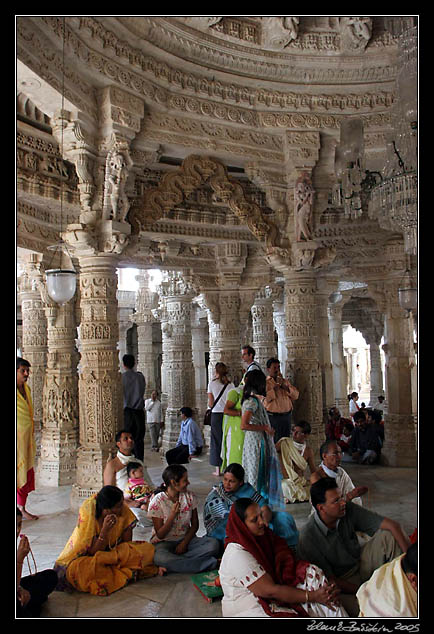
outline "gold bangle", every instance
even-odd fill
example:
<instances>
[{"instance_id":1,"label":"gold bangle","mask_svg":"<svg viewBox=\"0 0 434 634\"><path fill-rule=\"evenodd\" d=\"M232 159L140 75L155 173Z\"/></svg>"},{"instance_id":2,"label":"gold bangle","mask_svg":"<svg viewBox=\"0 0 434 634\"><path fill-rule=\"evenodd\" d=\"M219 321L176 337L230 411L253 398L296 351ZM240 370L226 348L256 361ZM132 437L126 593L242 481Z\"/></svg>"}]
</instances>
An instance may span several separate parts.
<instances>
[{"instance_id":1,"label":"gold bangle","mask_svg":"<svg viewBox=\"0 0 434 634\"><path fill-rule=\"evenodd\" d=\"M105 541L105 539L103 536L102 538L100 534L97 539L98 540Z\"/></svg>"}]
</instances>

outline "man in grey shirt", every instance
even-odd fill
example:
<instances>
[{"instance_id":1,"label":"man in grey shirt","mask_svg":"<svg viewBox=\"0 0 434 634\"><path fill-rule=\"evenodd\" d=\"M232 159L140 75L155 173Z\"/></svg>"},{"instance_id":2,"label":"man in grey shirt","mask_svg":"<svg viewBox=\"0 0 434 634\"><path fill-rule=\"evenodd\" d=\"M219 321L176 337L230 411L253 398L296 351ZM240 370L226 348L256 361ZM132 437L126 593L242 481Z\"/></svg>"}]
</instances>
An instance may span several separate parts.
<instances>
[{"instance_id":1,"label":"man in grey shirt","mask_svg":"<svg viewBox=\"0 0 434 634\"><path fill-rule=\"evenodd\" d=\"M124 404L124 430L130 432L134 440L134 454L139 460L143 461L144 455L145 420L144 405L144 396L146 385L145 378L141 372L134 370L135 364L135 359L133 355L125 354L122 359L125 371L122 375L123 394Z\"/></svg>"},{"instance_id":2,"label":"man in grey shirt","mask_svg":"<svg viewBox=\"0 0 434 634\"><path fill-rule=\"evenodd\" d=\"M358 603L355 595L361 584L369 579L377 568L407 551L410 542L398 523L351 502L346 502L340 491L334 478L322 478L310 487L311 501L315 511L310 517L300 533L297 549L297 554L300 559L306 560L322 569L330 582L334 582L341 590L340 600L351 617L358 617ZM373 538L362 546L358 542L357 532L366 533Z\"/></svg>"}]
</instances>

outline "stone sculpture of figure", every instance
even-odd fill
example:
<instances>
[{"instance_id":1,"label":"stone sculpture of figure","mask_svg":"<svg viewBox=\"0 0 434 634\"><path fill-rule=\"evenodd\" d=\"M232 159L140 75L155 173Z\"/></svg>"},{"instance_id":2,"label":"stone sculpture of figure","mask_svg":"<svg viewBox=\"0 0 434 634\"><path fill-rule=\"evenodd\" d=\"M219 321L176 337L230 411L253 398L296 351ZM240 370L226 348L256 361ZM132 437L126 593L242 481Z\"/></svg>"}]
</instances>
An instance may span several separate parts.
<instances>
[{"instance_id":1,"label":"stone sculpture of figure","mask_svg":"<svg viewBox=\"0 0 434 634\"><path fill-rule=\"evenodd\" d=\"M299 178L296 183L295 190L295 219L296 241L307 240L311 240L312 236L312 222L313 200L314 190L312 186L311 180L308 174L304 173Z\"/></svg>"},{"instance_id":2,"label":"stone sculpture of figure","mask_svg":"<svg viewBox=\"0 0 434 634\"><path fill-rule=\"evenodd\" d=\"M283 16L283 27L288 30L288 34L291 40L296 40L298 35L299 17L295 16Z\"/></svg>"},{"instance_id":3,"label":"stone sculpture of figure","mask_svg":"<svg viewBox=\"0 0 434 634\"><path fill-rule=\"evenodd\" d=\"M295 16L287 16L283 17L275 16L264 16L260 19L262 20L262 42L265 49L278 50L282 50L293 40L297 39L298 31L299 18Z\"/></svg>"},{"instance_id":4,"label":"stone sculpture of figure","mask_svg":"<svg viewBox=\"0 0 434 634\"><path fill-rule=\"evenodd\" d=\"M125 186L128 175L128 166L125 158L121 153L116 151L111 156L107 163L107 173L108 191L111 210L108 216L120 222L125 222L126 217L129 209L129 202L125 192Z\"/></svg>"},{"instance_id":5,"label":"stone sculpture of figure","mask_svg":"<svg viewBox=\"0 0 434 634\"><path fill-rule=\"evenodd\" d=\"M372 35L372 21L370 17L364 16L346 16L339 19L342 37L342 42L345 49L365 49Z\"/></svg>"}]
</instances>

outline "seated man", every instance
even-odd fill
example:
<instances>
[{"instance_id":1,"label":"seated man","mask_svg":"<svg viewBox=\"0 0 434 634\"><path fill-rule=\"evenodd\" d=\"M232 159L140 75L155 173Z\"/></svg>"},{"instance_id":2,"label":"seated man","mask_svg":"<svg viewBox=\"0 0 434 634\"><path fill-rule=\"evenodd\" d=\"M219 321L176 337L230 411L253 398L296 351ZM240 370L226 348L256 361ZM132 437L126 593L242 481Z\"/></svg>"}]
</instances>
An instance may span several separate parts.
<instances>
[{"instance_id":1,"label":"seated man","mask_svg":"<svg viewBox=\"0 0 434 634\"><path fill-rule=\"evenodd\" d=\"M350 451L354 460L360 464L372 464L378 462L381 454L381 441L375 428L372 424L368 424L365 412L357 411L353 417L356 424L352 437L350 445Z\"/></svg>"},{"instance_id":2,"label":"seated man","mask_svg":"<svg viewBox=\"0 0 434 634\"><path fill-rule=\"evenodd\" d=\"M311 485L321 478L331 477L336 479L336 483L342 494L347 502L352 501L362 506L362 501L360 496L365 494L369 488L365 486L355 487L348 473L340 466L342 453L337 441L332 440L328 440L320 447L320 456L322 461L318 468L313 472L310 478Z\"/></svg>"},{"instance_id":3,"label":"seated man","mask_svg":"<svg viewBox=\"0 0 434 634\"><path fill-rule=\"evenodd\" d=\"M124 491L128 485L128 477L127 466L129 462L138 463L143 466L143 476L145 481L153 488L153 483L147 470L142 461L136 458L133 452L134 446L134 440L132 434L124 430L120 430L115 437L115 441L118 451L115 457L107 461L103 476L104 486L109 485L115 486ZM129 506L139 521L139 526L146 527L152 526L152 522L146 517L146 511L140 508L140 502L133 499L125 499L126 504Z\"/></svg>"},{"instance_id":4,"label":"seated man","mask_svg":"<svg viewBox=\"0 0 434 634\"><path fill-rule=\"evenodd\" d=\"M315 472L315 467L312 449L306 445L306 436L310 435L311 429L310 424L304 421L294 424L292 438L285 437L280 439L276 444L276 450L278 454L281 466L282 474L282 491L286 503L304 502L309 500L309 491L310 485L308 480L304 477L304 473L308 465L311 473Z\"/></svg>"},{"instance_id":5,"label":"seated man","mask_svg":"<svg viewBox=\"0 0 434 634\"><path fill-rule=\"evenodd\" d=\"M192 417L194 411L188 407L182 407L180 410L182 422L180 432L176 446L172 449L168 450L165 455L168 465L177 464L185 464L189 462L192 457L201 455L203 448L203 438L199 427Z\"/></svg>"},{"instance_id":6,"label":"seated man","mask_svg":"<svg viewBox=\"0 0 434 634\"><path fill-rule=\"evenodd\" d=\"M300 533L297 554L299 558L309 561L322 569L330 582L334 581L341 590L341 601L350 616L358 616L359 611L356 594L361 584L368 580L374 571L385 562L391 561L408 549L410 542L398 523L351 502L346 502L337 486L335 478L319 478L310 488L311 501L315 511L309 518ZM366 533L373 538L361 547L357 538L357 530Z\"/></svg>"},{"instance_id":7,"label":"seated man","mask_svg":"<svg viewBox=\"0 0 434 634\"><path fill-rule=\"evenodd\" d=\"M405 555L401 555L391 562L385 564L375 571L370 579L361 586L357 593L360 610L359 617L404 618L408 617L417 618L418 564L418 548L416 542L409 547Z\"/></svg>"}]
</instances>

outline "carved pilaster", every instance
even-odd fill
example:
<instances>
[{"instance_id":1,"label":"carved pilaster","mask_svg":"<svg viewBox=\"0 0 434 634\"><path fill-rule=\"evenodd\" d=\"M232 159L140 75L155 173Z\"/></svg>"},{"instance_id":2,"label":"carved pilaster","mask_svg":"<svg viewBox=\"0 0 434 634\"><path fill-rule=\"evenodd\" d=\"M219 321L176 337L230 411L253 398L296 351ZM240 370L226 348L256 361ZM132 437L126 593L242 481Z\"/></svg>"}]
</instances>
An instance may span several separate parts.
<instances>
[{"instance_id":1,"label":"carved pilaster","mask_svg":"<svg viewBox=\"0 0 434 634\"><path fill-rule=\"evenodd\" d=\"M388 412L385 416L385 441L382 452L386 463L392 466L415 466L417 462L417 372L414 349L412 321L404 310L399 306L398 297L398 289L400 285L400 278L390 278L382 282L370 283L369 287L383 311L385 316L384 343L383 348L385 355L386 390L388 402Z\"/></svg>"},{"instance_id":2,"label":"carved pilaster","mask_svg":"<svg viewBox=\"0 0 434 634\"><path fill-rule=\"evenodd\" d=\"M287 373L290 380L299 390L300 394L299 398L295 403L295 421L306 420L311 424L312 428L310 442L315 452L319 451L319 447L323 439L323 420L322 385L319 346L319 335L316 306L316 281L314 274L292 272L285 275L285 315L286 319Z\"/></svg>"},{"instance_id":3,"label":"carved pilaster","mask_svg":"<svg viewBox=\"0 0 434 634\"><path fill-rule=\"evenodd\" d=\"M346 363L344 356L343 341L342 318L343 302L330 303L328 307L329 328L330 338L334 393L334 402L343 417L349 417L349 404L347 396L347 385L348 381Z\"/></svg>"},{"instance_id":4,"label":"carved pilaster","mask_svg":"<svg viewBox=\"0 0 434 634\"><path fill-rule=\"evenodd\" d=\"M152 311L158 307L158 293L150 290L149 285L149 274L146 272L142 272L135 278L139 283L139 288L137 292L135 311L131 318L137 325L138 341L138 350L137 369L144 374L146 381L146 387L145 398L150 397L152 391L157 388L157 380L156 369L157 353L154 348L153 339L153 325L156 321Z\"/></svg>"},{"instance_id":5,"label":"carved pilaster","mask_svg":"<svg viewBox=\"0 0 434 634\"><path fill-rule=\"evenodd\" d=\"M253 330L252 337L252 345L256 352L255 360L260 364L264 371L266 371L266 363L269 358L276 357L277 352L274 334L273 309L273 291L271 287L267 286L257 292L251 310Z\"/></svg>"},{"instance_id":6,"label":"carved pilaster","mask_svg":"<svg viewBox=\"0 0 434 634\"><path fill-rule=\"evenodd\" d=\"M158 288L158 292L160 296L160 307L162 322L163 350L163 358L165 381L165 389L167 396L167 405L162 446L166 449L174 445L179 435L180 427L180 421L178 415L179 408L185 406L195 409L194 372L192 357L191 320L191 301L196 293L190 283L175 273L168 273Z\"/></svg>"},{"instance_id":7,"label":"carved pilaster","mask_svg":"<svg viewBox=\"0 0 434 634\"><path fill-rule=\"evenodd\" d=\"M45 284L39 283L39 289L44 303L48 326L48 346L47 365L43 393L43 425L41 443L41 457L38 466L39 483L50 486L72 485L75 481L79 423L78 418L78 384L77 365L79 356L75 346L76 328L74 299L64 305L60 306L53 302L48 295Z\"/></svg>"},{"instance_id":8,"label":"carved pilaster","mask_svg":"<svg viewBox=\"0 0 434 634\"><path fill-rule=\"evenodd\" d=\"M121 379L119 368L117 344L119 339L117 291L117 271L118 257L111 255L80 256L81 322L79 332L80 336L81 370L79 381L80 411L80 443L77 460L77 482L73 487L71 499L72 506L76 507L87 497L100 489L103 483L103 470L113 448L115 432L123 427L123 404Z\"/></svg>"}]
</instances>

